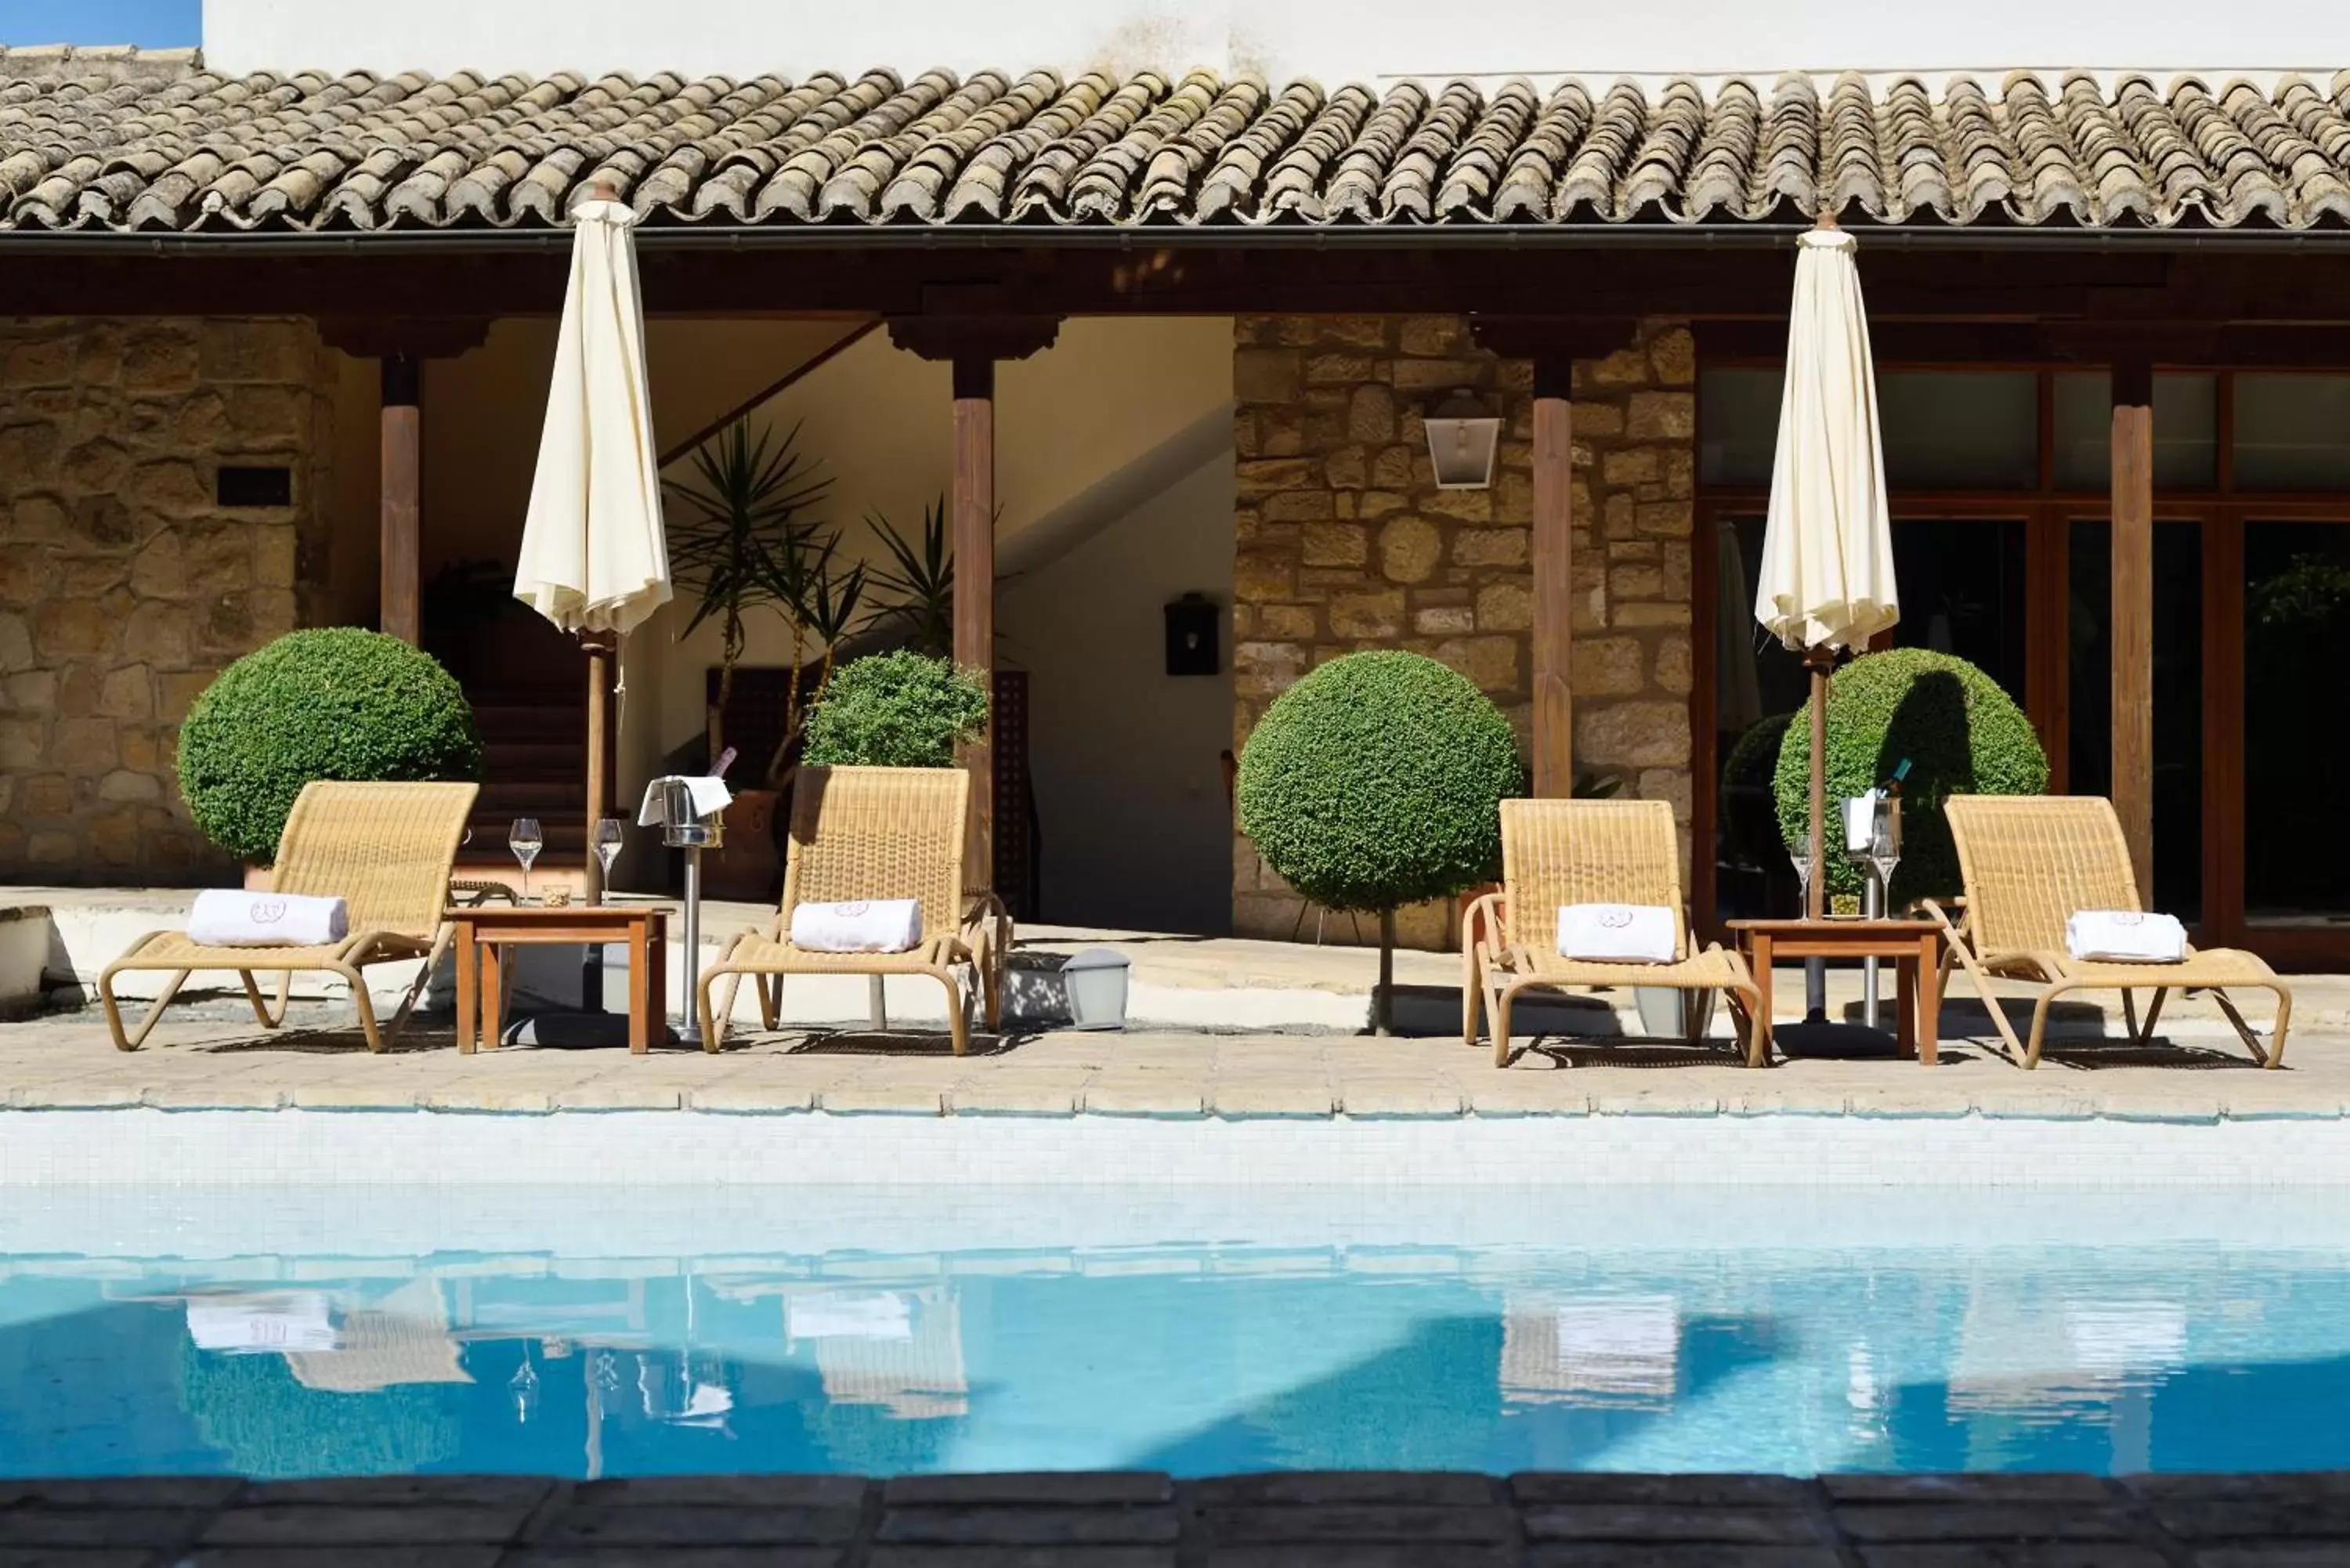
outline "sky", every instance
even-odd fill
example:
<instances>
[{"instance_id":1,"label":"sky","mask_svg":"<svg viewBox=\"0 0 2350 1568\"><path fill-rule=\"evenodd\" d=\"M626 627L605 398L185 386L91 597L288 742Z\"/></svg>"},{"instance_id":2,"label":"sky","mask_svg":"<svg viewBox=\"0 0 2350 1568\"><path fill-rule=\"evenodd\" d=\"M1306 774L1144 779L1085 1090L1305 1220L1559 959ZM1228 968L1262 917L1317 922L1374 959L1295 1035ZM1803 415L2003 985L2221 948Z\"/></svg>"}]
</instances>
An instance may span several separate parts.
<instances>
[{"instance_id":1,"label":"sky","mask_svg":"<svg viewBox=\"0 0 2350 1568\"><path fill-rule=\"evenodd\" d=\"M0 0L0 47L67 43L88 45L135 44L146 47L192 47L201 41L201 0Z\"/></svg>"}]
</instances>

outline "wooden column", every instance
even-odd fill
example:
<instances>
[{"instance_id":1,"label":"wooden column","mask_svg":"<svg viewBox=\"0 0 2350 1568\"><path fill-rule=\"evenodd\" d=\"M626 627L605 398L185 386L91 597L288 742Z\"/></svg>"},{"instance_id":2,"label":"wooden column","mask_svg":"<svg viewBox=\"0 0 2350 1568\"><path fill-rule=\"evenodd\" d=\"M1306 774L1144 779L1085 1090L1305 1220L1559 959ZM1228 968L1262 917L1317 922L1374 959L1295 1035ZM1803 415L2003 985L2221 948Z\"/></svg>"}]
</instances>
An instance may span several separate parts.
<instances>
[{"instance_id":1,"label":"wooden column","mask_svg":"<svg viewBox=\"0 0 2350 1568\"><path fill-rule=\"evenodd\" d=\"M1532 479L1530 563L1532 580L1531 677L1533 791L1537 797L1570 797L1575 783L1571 670L1575 611L1572 368L1575 359L1600 358L1636 342L1636 324L1617 317L1478 317L1471 320L1472 336L1481 346L1505 358L1532 360Z\"/></svg>"},{"instance_id":2,"label":"wooden column","mask_svg":"<svg viewBox=\"0 0 2350 1568\"><path fill-rule=\"evenodd\" d=\"M585 866L588 902L601 903L606 890L602 864L595 851L594 830L599 819L611 815L616 780L617 738L613 732L613 694L619 658L619 638L610 632L582 632L579 639L587 658L588 690L586 817L588 836Z\"/></svg>"},{"instance_id":3,"label":"wooden column","mask_svg":"<svg viewBox=\"0 0 2350 1568\"><path fill-rule=\"evenodd\" d=\"M1532 443L1532 609L1533 790L1536 797L1565 798L1572 794L1574 780L1571 680L1574 611L1572 483L1571 358L1552 351L1534 358Z\"/></svg>"},{"instance_id":4,"label":"wooden column","mask_svg":"<svg viewBox=\"0 0 2350 1568\"><path fill-rule=\"evenodd\" d=\"M408 354L390 354L381 358L380 629L415 645L421 639L421 361Z\"/></svg>"},{"instance_id":5,"label":"wooden column","mask_svg":"<svg viewBox=\"0 0 2350 1568\"><path fill-rule=\"evenodd\" d=\"M966 354L953 358L951 534L954 560L953 650L957 665L979 671L992 699L994 642L994 360L983 354ZM964 762L972 777L966 840L965 877L968 886L993 888L993 827L994 799L993 716L991 712L987 734L964 750Z\"/></svg>"},{"instance_id":6,"label":"wooden column","mask_svg":"<svg viewBox=\"0 0 2350 1568\"><path fill-rule=\"evenodd\" d=\"M2114 365L2111 447L2111 589L2112 797L2129 850L2141 899L2152 899L2153 812L2153 467L2150 367L2142 362Z\"/></svg>"},{"instance_id":7,"label":"wooden column","mask_svg":"<svg viewBox=\"0 0 2350 1568\"><path fill-rule=\"evenodd\" d=\"M893 344L927 359L946 361L952 366L952 462L950 513L954 566L953 651L956 663L980 672L992 696L994 645L994 367L998 361L1021 359L1050 347L1057 334L1058 318L984 313L1002 302L993 290L933 290L936 314L894 317L889 323ZM994 888L993 819L995 801L992 713L988 737L964 751L964 763L972 774L964 875L966 891Z\"/></svg>"}]
</instances>

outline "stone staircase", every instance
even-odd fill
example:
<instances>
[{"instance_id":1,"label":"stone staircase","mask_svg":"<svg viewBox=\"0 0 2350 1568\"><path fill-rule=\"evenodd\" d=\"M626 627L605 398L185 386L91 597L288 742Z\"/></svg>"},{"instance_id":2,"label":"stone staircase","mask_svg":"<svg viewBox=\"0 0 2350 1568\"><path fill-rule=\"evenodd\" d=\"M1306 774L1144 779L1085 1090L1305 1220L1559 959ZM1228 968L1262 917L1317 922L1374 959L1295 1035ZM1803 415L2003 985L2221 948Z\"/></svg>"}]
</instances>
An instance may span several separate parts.
<instances>
[{"instance_id":1,"label":"stone staircase","mask_svg":"<svg viewBox=\"0 0 2350 1568\"><path fill-rule=\"evenodd\" d=\"M584 693L577 682L561 684L508 684L469 691L484 753L482 789L458 861L458 877L518 882L521 871L506 844L515 818L535 815L542 825L544 846L530 878L535 890L561 877L577 887L586 863L588 833L586 814L587 720Z\"/></svg>"}]
</instances>

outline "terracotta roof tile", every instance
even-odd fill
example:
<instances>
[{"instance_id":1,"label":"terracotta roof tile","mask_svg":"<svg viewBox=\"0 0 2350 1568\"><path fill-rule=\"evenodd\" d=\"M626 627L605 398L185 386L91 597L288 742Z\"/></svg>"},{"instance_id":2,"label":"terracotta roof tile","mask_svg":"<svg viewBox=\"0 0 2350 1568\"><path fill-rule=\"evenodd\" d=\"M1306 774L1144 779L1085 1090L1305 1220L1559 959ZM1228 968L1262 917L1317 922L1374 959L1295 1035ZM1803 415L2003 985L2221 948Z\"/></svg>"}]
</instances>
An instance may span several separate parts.
<instances>
[{"instance_id":1,"label":"terracotta roof tile","mask_svg":"<svg viewBox=\"0 0 2350 1568\"><path fill-rule=\"evenodd\" d=\"M226 78L186 53L0 50L0 229L119 233L552 228L590 181L610 178L651 223L794 226L1513 225L1795 222L1828 210L1851 221L1923 225L2350 228L2350 72L2324 84L2287 76L2267 92L2245 83L2089 78L1867 81L1857 76L1700 85L1399 83L1381 88L1213 76L890 73L783 78L267 73Z\"/></svg>"}]
</instances>

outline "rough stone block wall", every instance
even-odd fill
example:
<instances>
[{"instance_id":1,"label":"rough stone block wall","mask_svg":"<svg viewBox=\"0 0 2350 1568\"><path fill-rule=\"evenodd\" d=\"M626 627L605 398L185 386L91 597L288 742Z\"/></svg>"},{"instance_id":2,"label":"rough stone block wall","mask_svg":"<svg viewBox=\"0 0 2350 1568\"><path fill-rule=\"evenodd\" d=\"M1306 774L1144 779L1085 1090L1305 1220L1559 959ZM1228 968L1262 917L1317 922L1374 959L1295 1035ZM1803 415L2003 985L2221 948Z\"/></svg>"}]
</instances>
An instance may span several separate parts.
<instances>
[{"instance_id":1,"label":"rough stone block wall","mask_svg":"<svg viewBox=\"0 0 2350 1568\"><path fill-rule=\"evenodd\" d=\"M0 551L0 882L195 881L227 869L190 824L175 782L177 728L195 695L232 659L303 622L311 586L324 580L324 466L331 445L321 346L309 322L282 319L0 319L0 496L6 547ZM247 510L218 505L215 479L224 463L291 467L293 505Z\"/></svg>"},{"instance_id":2,"label":"rough stone block wall","mask_svg":"<svg viewBox=\"0 0 2350 1568\"><path fill-rule=\"evenodd\" d=\"M1311 668L1350 650L1398 647L1428 654L1468 674L1508 712L1523 739L1531 728L1532 365L1480 350L1459 317L1253 317L1236 322L1235 754L1272 700ZM1619 353L1574 365L1575 638L1572 671L1577 774L1614 775L1627 794L1672 801L1686 838L1690 807L1691 543L1694 472L1694 346L1685 324L1654 319ZM1471 389L1504 420L1495 480L1488 491L1439 491L1428 458L1420 410L1454 387ZM1233 929L1242 935L1285 938L1298 928L1303 902L1236 836ZM1404 912L1403 940L1432 948L1452 941L1451 910L1433 906ZM1354 940L1356 921L1326 921L1326 940Z\"/></svg>"}]
</instances>

